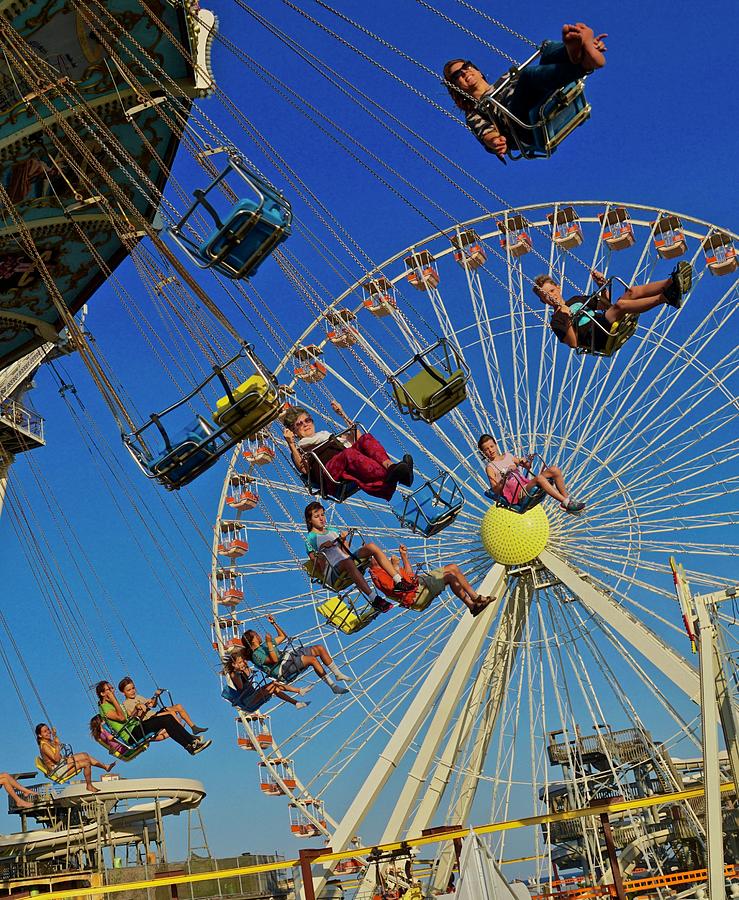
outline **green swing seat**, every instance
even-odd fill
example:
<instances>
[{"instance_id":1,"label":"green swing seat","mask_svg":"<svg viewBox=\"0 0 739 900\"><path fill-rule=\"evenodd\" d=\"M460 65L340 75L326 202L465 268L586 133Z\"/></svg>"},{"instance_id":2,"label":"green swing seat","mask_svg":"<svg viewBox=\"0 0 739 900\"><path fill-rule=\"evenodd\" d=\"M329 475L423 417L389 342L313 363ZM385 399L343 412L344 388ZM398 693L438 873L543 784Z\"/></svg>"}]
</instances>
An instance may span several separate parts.
<instances>
[{"instance_id":1,"label":"green swing seat","mask_svg":"<svg viewBox=\"0 0 739 900\"><path fill-rule=\"evenodd\" d=\"M460 352L446 340L442 339L414 356L389 378L400 413L408 415L415 420L422 420L430 424L435 422L464 401L467 395L466 386L470 371L462 359ZM409 374L415 369L415 374Z\"/></svg>"}]
</instances>

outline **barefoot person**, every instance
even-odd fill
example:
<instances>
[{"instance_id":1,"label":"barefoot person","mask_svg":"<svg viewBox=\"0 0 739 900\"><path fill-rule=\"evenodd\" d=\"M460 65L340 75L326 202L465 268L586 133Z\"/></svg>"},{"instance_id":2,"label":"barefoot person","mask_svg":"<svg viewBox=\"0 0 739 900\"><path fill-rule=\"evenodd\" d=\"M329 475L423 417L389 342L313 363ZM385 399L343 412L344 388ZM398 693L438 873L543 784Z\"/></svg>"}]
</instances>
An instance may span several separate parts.
<instances>
[{"instance_id":1,"label":"barefoot person","mask_svg":"<svg viewBox=\"0 0 739 900\"><path fill-rule=\"evenodd\" d=\"M153 711L157 706L160 695L165 692L161 689L157 689L152 697L147 698L137 693L134 681L127 675L119 682L118 689L124 695L123 706L129 716L136 715L140 718L145 719L157 714ZM173 704L172 706L164 707L159 712L171 714L182 724L189 727L193 735L199 735L207 732L208 728L196 726L185 709L181 704Z\"/></svg>"},{"instance_id":2,"label":"barefoot person","mask_svg":"<svg viewBox=\"0 0 739 900\"><path fill-rule=\"evenodd\" d=\"M537 64L523 67L506 95L496 95L496 99L520 121L529 124L541 105L557 90L605 65L605 34L595 36L593 30L583 23L562 26L562 42L544 41ZM493 94L495 90L475 64L468 60L454 59L446 63L443 70L443 77L454 104L465 113L466 123L486 150L502 159L515 145L510 123L489 104L484 115L479 111L480 103ZM528 139L522 134L522 142L527 143Z\"/></svg>"},{"instance_id":3,"label":"barefoot person","mask_svg":"<svg viewBox=\"0 0 739 900\"><path fill-rule=\"evenodd\" d=\"M585 306L587 297L578 295L565 300L560 287L550 275L539 275L534 280L534 292L540 300L554 310L549 325L559 341L574 349L581 347L588 349L603 350L608 340L611 326L628 314L637 315L651 310L664 303L679 310L684 295L690 289L692 282L692 268L689 262L681 261L668 279L629 288L615 303L611 303L610 288L604 289L598 297L597 307ZM593 270L591 274L596 285L601 288L608 281L603 273Z\"/></svg>"},{"instance_id":4,"label":"barefoot person","mask_svg":"<svg viewBox=\"0 0 739 900\"><path fill-rule=\"evenodd\" d=\"M369 433L360 436L353 440L337 436L326 430L316 431L314 420L308 411L299 407L290 407L284 417L284 435L295 466L303 474L318 482L320 478L317 472L313 472L307 453L324 445L321 457L326 470L338 489L339 482L347 481L357 484L359 489L372 496L387 500L391 499L399 483L410 487L413 481L413 459L407 453L401 462L393 463L382 445ZM343 419L347 426L355 425L337 401L331 401L332 409ZM327 443L333 438L333 450Z\"/></svg>"},{"instance_id":5,"label":"barefoot person","mask_svg":"<svg viewBox=\"0 0 739 900\"><path fill-rule=\"evenodd\" d=\"M560 502L561 508L570 514L580 513L585 507L585 503L569 496L561 469L557 466L547 466L538 475L532 475L529 469L530 459L522 457L514 457L511 453L501 451L493 437L484 433L478 440L478 447L486 463L485 469L492 493L502 497L510 504L517 504L526 493L531 493L539 489ZM527 475L521 473L519 467L526 469Z\"/></svg>"},{"instance_id":6,"label":"barefoot person","mask_svg":"<svg viewBox=\"0 0 739 900\"><path fill-rule=\"evenodd\" d=\"M0 773L0 785L8 794L19 808L29 808L33 806L37 796L34 792L28 789L18 782L13 776L8 773ZM31 800L21 798L20 794L22 794Z\"/></svg>"},{"instance_id":7,"label":"barefoot person","mask_svg":"<svg viewBox=\"0 0 739 900\"><path fill-rule=\"evenodd\" d=\"M65 755L63 746L54 729L49 727L46 723L39 723L35 729L35 733L42 761L51 779L57 780L80 771L84 774L86 789L93 794L99 790L92 785L91 767L97 767L109 773L116 763L106 765L84 752Z\"/></svg>"}]
</instances>

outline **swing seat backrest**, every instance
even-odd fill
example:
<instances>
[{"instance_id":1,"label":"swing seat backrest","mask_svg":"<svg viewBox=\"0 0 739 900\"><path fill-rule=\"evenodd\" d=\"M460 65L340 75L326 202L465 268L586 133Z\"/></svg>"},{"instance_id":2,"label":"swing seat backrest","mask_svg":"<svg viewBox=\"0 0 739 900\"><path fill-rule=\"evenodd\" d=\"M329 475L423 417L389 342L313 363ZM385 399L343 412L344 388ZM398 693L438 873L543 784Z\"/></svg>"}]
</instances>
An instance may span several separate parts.
<instances>
[{"instance_id":1,"label":"swing seat backrest","mask_svg":"<svg viewBox=\"0 0 739 900\"><path fill-rule=\"evenodd\" d=\"M170 439L170 447L166 447L145 464L156 479L170 488L176 489L188 483L216 462L219 457L218 440L212 439L213 429L202 417L198 416Z\"/></svg>"},{"instance_id":2,"label":"swing seat backrest","mask_svg":"<svg viewBox=\"0 0 739 900\"><path fill-rule=\"evenodd\" d=\"M233 279L240 279L254 274L261 263L290 233L289 223L284 206L275 199L267 196L260 211L258 202L250 198L240 199L225 217L221 226L214 229L200 247L199 254L204 264Z\"/></svg>"},{"instance_id":3,"label":"swing seat backrest","mask_svg":"<svg viewBox=\"0 0 739 900\"><path fill-rule=\"evenodd\" d=\"M454 522L463 505L463 497L452 480L452 489L447 488L438 477L426 482L411 494L407 495L392 508L401 525L408 528L415 533L420 533L428 537L435 535Z\"/></svg>"},{"instance_id":4,"label":"swing seat backrest","mask_svg":"<svg viewBox=\"0 0 739 900\"><path fill-rule=\"evenodd\" d=\"M220 427L224 427L231 438L238 440L253 437L261 430L276 420L281 408L281 401L277 393L261 374L254 374L232 391L232 398L227 395L218 399L213 416L214 422Z\"/></svg>"},{"instance_id":5,"label":"swing seat backrest","mask_svg":"<svg viewBox=\"0 0 739 900\"><path fill-rule=\"evenodd\" d=\"M354 583L347 572L338 572L330 565L322 554L317 554L315 559L309 559L304 562L303 566L311 580L331 590L340 592L348 588ZM361 573L368 567L369 559L356 561L357 567Z\"/></svg>"},{"instance_id":6,"label":"swing seat backrest","mask_svg":"<svg viewBox=\"0 0 739 900\"><path fill-rule=\"evenodd\" d=\"M530 493L524 492L517 501L512 503L500 494L499 494L488 488L483 494L490 499L498 506L518 514L522 514L532 509L545 499L546 494L543 490L539 489Z\"/></svg>"},{"instance_id":7,"label":"swing seat backrest","mask_svg":"<svg viewBox=\"0 0 739 900\"><path fill-rule=\"evenodd\" d=\"M328 623L345 634L352 634L361 630L371 623L378 615L378 611L367 604L357 611L354 607L349 605L339 596L333 596L318 606L317 611L325 618Z\"/></svg>"},{"instance_id":8,"label":"swing seat backrest","mask_svg":"<svg viewBox=\"0 0 739 900\"><path fill-rule=\"evenodd\" d=\"M302 477L305 485L311 495L317 495L324 499L328 499L338 502L343 502L359 490L358 484L351 481L335 481L330 475L326 467L326 463L345 448L335 435L331 435L327 440L304 452L304 457L308 466L308 474Z\"/></svg>"},{"instance_id":9,"label":"swing seat backrest","mask_svg":"<svg viewBox=\"0 0 739 900\"><path fill-rule=\"evenodd\" d=\"M58 784L64 784L78 774L78 770L73 767L62 776L56 776L52 774L53 770L48 770L41 756L37 756L35 759L35 766L38 771L47 778Z\"/></svg>"},{"instance_id":10,"label":"swing seat backrest","mask_svg":"<svg viewBox=\"0 0 739 900\"><path fill-rule=\"evenodd\" d=\"M395 398L401 413L410 415L412 419L433 423L464 401L466 397L466 376L462 369L458 369L447 376L434 366L428 364L403 384L396 377L392 382Z\"/></svg>"}]
</instances>

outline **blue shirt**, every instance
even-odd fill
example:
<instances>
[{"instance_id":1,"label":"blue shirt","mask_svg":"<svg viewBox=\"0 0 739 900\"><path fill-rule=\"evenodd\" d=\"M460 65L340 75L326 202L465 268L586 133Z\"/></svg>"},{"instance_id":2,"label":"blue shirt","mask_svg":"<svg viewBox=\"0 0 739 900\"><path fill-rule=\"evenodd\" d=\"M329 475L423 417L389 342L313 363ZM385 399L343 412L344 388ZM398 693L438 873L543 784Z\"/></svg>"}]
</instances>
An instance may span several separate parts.
<instances>
[{"instance_id":1,"label":"blue shirt","mask_svg":"<svg viewBox=\"0 0 739 900\"><path fill-rule=\"evenodd\" d=\"M277 656L278 660L275 664L269 659L270 651L264 643L252 651L252 660L255 666L263 672L273 678L277 677L282 656L281 652L275 647L274 651Z\"/></svg>"},{"instance_id":2,"label":"blue shirt","mask_svg":"<svg viewBox=\"0 0 739 900\"><path fill-rule=\"evenodd\" d=\"M328 528L325 532L321 533L311 530L307 535L305 539L305 544L308 554L318 552L321 545L335 540L340 537L340 533L334 529Z\"/></svg>"}]
</instances>

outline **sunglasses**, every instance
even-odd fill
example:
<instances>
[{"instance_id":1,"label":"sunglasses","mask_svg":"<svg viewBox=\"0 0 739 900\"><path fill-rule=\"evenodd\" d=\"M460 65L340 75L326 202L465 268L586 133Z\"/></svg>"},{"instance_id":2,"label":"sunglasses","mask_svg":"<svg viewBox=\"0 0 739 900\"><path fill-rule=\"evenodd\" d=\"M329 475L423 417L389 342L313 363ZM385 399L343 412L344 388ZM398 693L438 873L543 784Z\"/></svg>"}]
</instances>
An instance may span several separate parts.
<instances>
[{"instance_id":1,"label":"sunglasses","mask_svg":"<svg viewBox=\"0 0 739 900\"><path fill-rule=\"evenodd\" d=\"M460 68L451 73L446 77L449 82L455 83L457 82L462 73L471 68L477 68L471 61L467 60L462 63Z\"/></svg>"},{"instance_id":2,"label":"sunglasses","mask_svg":"<svg viewBox=\"0 0 739 900\"><path fill-rule=\"evenodd\" d=\"M297 421L294 423L295 427L302 427L309 424L312 424L314 420L312 417L307 417Z\"/></svg>"}]
</instances>

